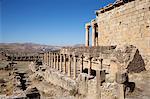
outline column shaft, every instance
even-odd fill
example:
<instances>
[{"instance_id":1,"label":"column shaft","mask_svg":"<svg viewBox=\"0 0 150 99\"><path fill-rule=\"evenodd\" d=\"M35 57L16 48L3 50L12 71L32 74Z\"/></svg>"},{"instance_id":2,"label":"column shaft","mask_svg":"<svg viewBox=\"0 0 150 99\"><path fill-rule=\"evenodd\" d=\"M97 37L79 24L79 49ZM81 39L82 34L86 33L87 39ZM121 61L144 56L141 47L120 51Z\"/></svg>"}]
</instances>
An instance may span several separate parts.
<instances>
[{"instance_id":1,"label":"column shaft","mask_svg":"<svg viewBox=\"0 0 150 99\"><path fill-rule=\"evenodd\" d=\"M91 27L87 26L86 27L86 36L85 41L86 39L85 44L86 45L84 46L89 47L89 28Z\"/></svg>"},{"instance_id":2,"label":"column shaft","mask_svg":"<svg viewBox=\"0 0 150 99\"><path fill-rule=\"evenodd\" d=\"M49 67L49 52L47 53L48 59L48 64L47 64Z\"/></svg>"},{"instance_id":3,"label":"column shaft","mask_svg":"<svg viewBox=\"0 0 150 99\"><path fill-rule=\"evenodd\" d=\"M96 37L95 39L96 33L96 28L94 24L92 27L92 45L93 47L96 46Z\"/></svg>"},{"instance_id":4,"label":"column shaft","mask_svg":"<svg viewBox=\"0 0 150 99\"><path fill-rule=\"evenodd\" d=\"M61 73L62 71L62 55L60 53L60 62L59 69Z\"/></svg>"},{"instance_id":5,"label":"column shaft","mask_svg":"<svg viewBox=\"0 0 150 99\"><path fill-rule=\"evenodd\" d=\"M59 70L59 54L57 54L57 68L55 69Z\"/></svg>"},{"instance_id":6,"label":"column shaft","mask_svg":"<svg viewBox=\"0 0 150 99\"><path fill-rule=\"evenodd\" d=\"M51 64L51 53L49 51L49 67Z\"/></svg>"},{"instance_id":7,"label":"column shaft","mask_svg":"<svg viewBox=\"0 0 150 99\"><path fill-rule=\"evenodd\" d=\"M80 73L84 72L83 71L83 54L80 59L81 59L81 62Z\"/></svg>"},{"instance_id":8,"label":"column shaft","mask_svg":"<svg viewBox=\"0 0 150 99\"><path fill-rule=\"evenodd\" d=\"M70 78L71 74L71 55L69 55L69 59L68 62L69 60L68 65L68 75Z\"/></svg>"},{"instance_id":9,"label":"column shaft","mask_svg":"<svg viewBox=\"0 0 150 99\"><path fill-rule=\"evenodd\" d=\"M54 52L54 69L56 69L56 54Z\"/></svg>"},{"instance_id":10,"label":"column shaft","mask_svg":"<svg viewBox=\"0 0 150 99\"><path fill-rule=\"evenodd\" d=\"M64 73L66 73L66 54L64 54Z\"/></svg>"},{"instance_id":11,"label":"column shaft","mask_svg":"<svg viewBox=\"0 0 150 99\"><path fill-rule=\"evenodd\" d=\"M77 71L77 59L76 58L78 57L74 56L74 73L73 78L76 79Z\"/></svg>"}]
</instances>

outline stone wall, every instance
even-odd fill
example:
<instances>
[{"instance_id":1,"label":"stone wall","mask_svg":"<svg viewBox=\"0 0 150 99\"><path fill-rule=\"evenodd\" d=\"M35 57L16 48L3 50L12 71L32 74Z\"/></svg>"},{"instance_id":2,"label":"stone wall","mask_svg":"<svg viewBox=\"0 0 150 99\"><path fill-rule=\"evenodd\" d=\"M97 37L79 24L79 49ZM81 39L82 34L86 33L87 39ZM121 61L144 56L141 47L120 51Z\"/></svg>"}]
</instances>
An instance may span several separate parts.
<instances>
[{"instance_id":1,"label":"stone wall","mask_svg":"<svg viewBox=\"0 0 150 99\"><path fill-rule=\"evenodd\" d=\"M58 71L54 70L50 68L46 68L48 67L46 65L42 65L42 68L39 67L39 70L36 70L35 67L36 65L33 63L31 63L29 67L32 71L33 73L34 71L36 75L39 76L43 77L46 82L50 82L55 85L59 86L67 90L72 90L76 87L76 83L73 79L69 78L65 75L62 74ZM42 71L42 69L45 69L45 71Z\"/></svg>"},{"instance_id":2,"label":"stone wall","mask_svg":"<svg viewBox=\"0 0 150 99\"><path fill-rule=\"evenodd\" d=\"M103 13L99 13L97 17L98 25L98 34L99 32L98 39L98 44L99 46L103 46L118 45L116 46L123 45L132 45L136 46L139 50L140 53L145 55L150 55L150 0L134 0L136 1L129 2L122 5L118 7L116 7L108 11L106 11Z\"/></svg>"}]
</instances>

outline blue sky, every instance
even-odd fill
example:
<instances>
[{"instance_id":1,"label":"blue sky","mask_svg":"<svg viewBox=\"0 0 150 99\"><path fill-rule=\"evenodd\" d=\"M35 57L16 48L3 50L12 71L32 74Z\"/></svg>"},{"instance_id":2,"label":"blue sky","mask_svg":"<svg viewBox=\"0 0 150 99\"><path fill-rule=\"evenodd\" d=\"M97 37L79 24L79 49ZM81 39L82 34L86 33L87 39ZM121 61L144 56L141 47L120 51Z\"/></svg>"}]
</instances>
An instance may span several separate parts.
<instances>
[{"instance_id":1,"label":"blue sky","mask_svg":"<svg viewBox=\"0 0 150 99\"><path fill-rule=\"evenodd\" d=\"M53 45L69 45L80 44L84 44L85 40L85 28L84 24L94 18L95 18L95 10L96 10L106 5L111 2L114 2L114 0L0 0L0 42L3 43L13 43L18 42L23 43L28 42L44 44Z\"/></svg>"}]
</instances>

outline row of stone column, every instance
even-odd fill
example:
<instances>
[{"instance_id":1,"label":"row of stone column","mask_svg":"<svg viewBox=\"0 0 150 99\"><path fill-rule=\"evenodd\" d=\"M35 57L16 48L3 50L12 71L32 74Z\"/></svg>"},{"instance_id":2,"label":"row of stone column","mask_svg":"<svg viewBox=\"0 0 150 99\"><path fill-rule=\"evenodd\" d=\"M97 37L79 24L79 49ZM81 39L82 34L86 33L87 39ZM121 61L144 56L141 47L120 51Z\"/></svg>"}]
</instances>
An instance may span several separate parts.
<instances>
[{"instance_id":1,"label":"row of stone column","mask_svg":"<svg viewBox=\"0 0 150 99\"><path fill-rule=\"evenodd\" d=\"M78 66L80 66L80 73L84 72L83 71L83 58L84 58L82 54L81 57L79 57L76 55L70 55L57 53L47 52L48 53L44 53L43 57L43 61L44 63L52 68L53 68L59 71L65 73L63 74L67 74L70 78L71 76L71 69L73 69L73 78L75 79L77 76L77 62L78 62L82 63ZM72 65L73 63L73 67ZM77 60L78 59L80 60Z\"/></svg>"},{"instance_id":2,"label":"row of stone column","mask_svg":"<svg viewBox=\"0 0 150 99\"><path fill-rule=\"evenodd\" d=\"M73 78L76 78L77 76L77 70L78 66L80 69L80 73L82 73L83 72L84 60L85 57L82 55L78 56L76 55L62 54L58 53L46 52L48 53L44 53L43 61L46 65L50 66L50 67L60 71L61 72L65 73L66 74L70 77L71 77L71 69L73 69ZM92 58L90 55L87 60L89 61L87 61L88 63L88 73L89 77L91 75L92 65ZM102 67L102 61L104 60L100 59L99 60L100 64L99 66L100 66L99 68L101 71ZM73 65L72 63L73 61ZM78 63L80 64L77 64Z\"/></svg>"}]
</instances>

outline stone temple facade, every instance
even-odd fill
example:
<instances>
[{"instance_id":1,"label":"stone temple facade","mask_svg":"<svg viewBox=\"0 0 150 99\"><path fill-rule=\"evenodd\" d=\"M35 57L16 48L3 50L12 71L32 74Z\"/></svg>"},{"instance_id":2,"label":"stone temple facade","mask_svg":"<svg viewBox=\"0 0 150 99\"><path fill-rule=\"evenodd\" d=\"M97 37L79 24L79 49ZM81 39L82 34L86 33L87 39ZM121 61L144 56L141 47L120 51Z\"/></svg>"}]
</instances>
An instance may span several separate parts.
<instances>
[{"instance_id":1,"label":"stone temple facade","mask_svg":"<svg viewBox=\"0 0 150 99\"><path fill-rule=\"evenodd\" d=\"M117 0L114 4L110 4L96 11L96 18L92 20L88 23L85 25L86 31L86 41L85 46L89 46L89 29L91 26L92 30L92 46L113 46L118 45L116 46L129 45L133 45L137 47L142 54L150 55L150 4L149 0Z\"/></svg>"},{"instance_id":2,"label":"stone temple facade","mask_svg":"<svg viewBox=\"0 0 150 99\"><path fill-rule=\"evenodd\" d=\"M39 75L44 77L46 81L51 82L56 85L60 86L68 90L72 91L81 95L81 96L85 96L84 99L145 99L150 99L150 94L145 95L145 98L141 98L140 96L134 96L135 94L128 96L128 94L132 94L132 92L136 92L135 89L138 89L139 86L137 86L139 82L137 82L132 78L128 75L132 75L132 73L139 73L150 70L150 0L117 0L117 1L102 8L96 11L96 18L91 21L85 25L86 31L86 36L85 47L74 47L76 48L70 47L65 47L60 50L48 52L45 52L43 56L43 61L44 65L36 70L32 67L33 72L38 72ZM89 28L92 27L92 47L89 46L90 31ZM139 95L143 95L140 92Z\"/></svg>"}]
</instances>

